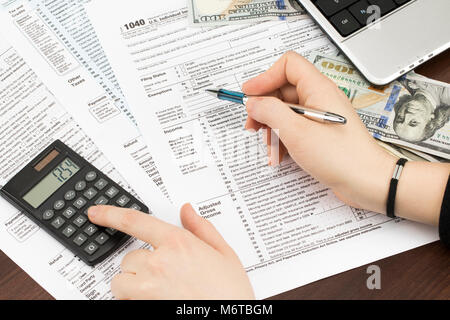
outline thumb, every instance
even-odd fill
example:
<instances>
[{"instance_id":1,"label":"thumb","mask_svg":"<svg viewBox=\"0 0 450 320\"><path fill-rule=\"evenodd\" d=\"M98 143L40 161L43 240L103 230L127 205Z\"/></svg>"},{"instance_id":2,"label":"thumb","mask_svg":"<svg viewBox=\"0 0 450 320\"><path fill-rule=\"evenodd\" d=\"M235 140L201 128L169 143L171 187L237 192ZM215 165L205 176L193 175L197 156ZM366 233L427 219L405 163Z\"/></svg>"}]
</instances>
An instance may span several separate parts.
<instances>
[{"instance_id":1,"label":"thumb","mask_svg":"<svg viewBox=\"0 0 450 320\"><path fill-rule=\"evenodd\" d=\"M198 215L190 204L185 204L181 209L181 221L184 227L196 236L220 252L224 254L235 253L212 224L207 220L203 218Z\"/></svg>"}]
</instances>

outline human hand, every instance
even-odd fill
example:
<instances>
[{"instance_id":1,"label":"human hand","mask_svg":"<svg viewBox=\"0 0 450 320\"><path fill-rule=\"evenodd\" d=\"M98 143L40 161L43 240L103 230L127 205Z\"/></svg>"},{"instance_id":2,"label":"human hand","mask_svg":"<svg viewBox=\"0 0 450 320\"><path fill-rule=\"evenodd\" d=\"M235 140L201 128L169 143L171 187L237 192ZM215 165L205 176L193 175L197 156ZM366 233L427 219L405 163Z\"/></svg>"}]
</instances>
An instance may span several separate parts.
<instances>
[{"instance_id":1,"label":"human hand","mask_svg":"<svg viewBox=\"0 0 450 320\"><path fill-rule=\"evenodd\" d=\"M389 183L397 160L378 146L361 121L344 93L329 79L323 75L308 61L296 53L288 52L279 59L269 70L244 84L243 91L248 95L268 96L250 98L247 103L248 119L245 127L250 130L257 130L266 126L276 129L283 145L280 149L280 160L285 152L284 145L291 157L305 170L320 181L330 187L340 199L352 206L384 213L388 193ZM281 100L310 108L337 113L347 118L347 125L324 124L306 118L295 113ZM268 130L267 139L269 143L275 131ZM269 147L272 156L277 153Z\"/></svg>"},{"instance_id":2,"label":"human hand","mask_svg":"<svg viewBox=\"0 0 450 320\"><path fill-rule=\"evenodd\" d=\"M135 210L125 209L109 206L97 206L89 208L89 220L95 224L116 229L131 235L152 245L155 251L141 249L128 253L124 258L121 265L121 273L115 276L112 281L112 292L117 299L125 300L136 299L168 299L172 300L199 299L254 299L253 291L246 273L238 257L221 236L210 222L198 216L191 205L184 205L181 210L181 219L184 229L168 224L154 217Z\"/></svg>"}]
</instances>

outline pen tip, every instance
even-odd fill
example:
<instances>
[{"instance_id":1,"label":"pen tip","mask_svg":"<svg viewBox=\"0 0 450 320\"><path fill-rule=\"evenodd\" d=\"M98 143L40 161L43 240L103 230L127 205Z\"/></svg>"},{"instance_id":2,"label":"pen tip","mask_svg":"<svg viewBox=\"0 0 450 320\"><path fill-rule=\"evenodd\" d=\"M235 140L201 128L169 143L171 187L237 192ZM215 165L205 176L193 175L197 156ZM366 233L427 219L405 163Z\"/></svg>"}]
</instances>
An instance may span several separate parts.
<instances>
[{"instance_id":1,"label":"pen tip","mask_svg":"<svg viewBox=\"0 0 450 320\"><path fill-rule=\"evenodd\" d=\"M206 89L205 91L210 94L216 97L217 97L217 96L219 93L219 91L214 89Z\"/></svg>"}]
</instances>

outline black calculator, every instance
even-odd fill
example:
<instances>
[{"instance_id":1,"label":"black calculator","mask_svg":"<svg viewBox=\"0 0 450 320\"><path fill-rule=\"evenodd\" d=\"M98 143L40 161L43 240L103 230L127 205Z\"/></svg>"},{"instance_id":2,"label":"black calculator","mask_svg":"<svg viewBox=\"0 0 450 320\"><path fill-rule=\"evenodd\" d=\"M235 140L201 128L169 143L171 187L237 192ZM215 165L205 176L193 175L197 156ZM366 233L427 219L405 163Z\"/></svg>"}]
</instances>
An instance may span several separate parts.
<instances>
[{"instance_id":1,"label":"black calculator","mask_svg":"<svg viewBox=\"0 0 450 320\"><path fill-rule=\"evenodd\" d=\"M147 207L83 158L63 143L57 140L48 147L17 174L0 190L0 194L12 204L23 212L87 264L92 266L104 260L127 240L131 237L112 228L106 228L90 223L87 214L88 207L99 205L111 205L125 208L129 208L148 213Z\"/></svg>"}]
</instances>

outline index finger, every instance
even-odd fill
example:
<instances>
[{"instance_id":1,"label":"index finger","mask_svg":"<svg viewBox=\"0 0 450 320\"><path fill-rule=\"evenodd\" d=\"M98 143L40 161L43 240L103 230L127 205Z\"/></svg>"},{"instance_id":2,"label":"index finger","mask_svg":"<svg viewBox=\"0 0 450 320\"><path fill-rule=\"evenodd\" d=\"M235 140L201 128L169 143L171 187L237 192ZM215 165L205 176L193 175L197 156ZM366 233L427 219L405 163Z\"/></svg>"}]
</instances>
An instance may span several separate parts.
<instances>
[{"instance_id":1,"label":"index finger","mask_svg":"<svg viewBox=\"0 0 450 320\"><path fill-rule=\"evenodd\" d=\"M171 225L145 213L131 209L121 208L110 206L94 206L89 208L88 212L88 216L91 222L101 226L113 228L123 232L151 244L155 248L159 247L163 242L167 235L170 234L178 228L173 225Z\"/></svg>"},{"instance_id":2,"label":"index finger","mask_svg":"<svg viewBox=\"0 0 450 320\"><path fill-rule=\"evenodd\" d=\"M329 85L331 80L326 77L310 62L300 55L294 52L287 52L266 71L255 78L248 81L243 85L243 91L248 95L264 95L274 91L288 84L295 86L300 99L302 100L311 95L318 92L318 90L323 91L324 85Z\"/></svg>"}]
</instances>

